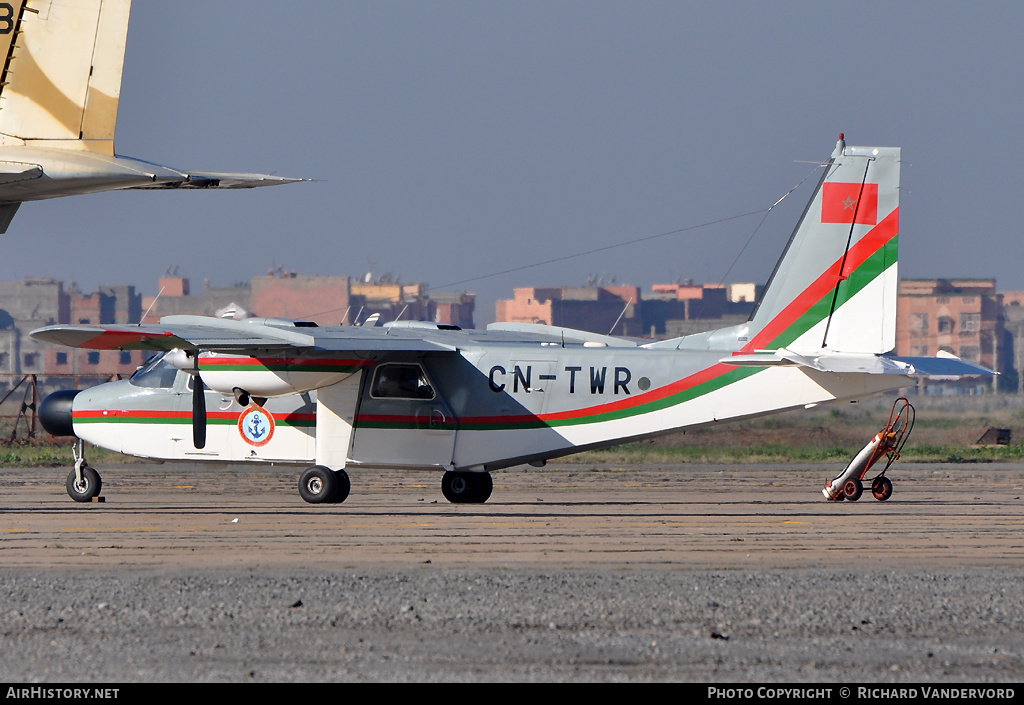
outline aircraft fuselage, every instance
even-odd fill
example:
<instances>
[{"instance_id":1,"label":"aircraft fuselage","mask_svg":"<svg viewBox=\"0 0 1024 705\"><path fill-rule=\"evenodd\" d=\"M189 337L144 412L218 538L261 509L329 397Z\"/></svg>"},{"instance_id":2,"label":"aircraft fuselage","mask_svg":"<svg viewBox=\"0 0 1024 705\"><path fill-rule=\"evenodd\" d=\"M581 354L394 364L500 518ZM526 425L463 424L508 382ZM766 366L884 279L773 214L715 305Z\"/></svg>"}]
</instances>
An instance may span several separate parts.
<instances>
[{"instance_id":1,"label":"aircraft fuselage","mask_svg":"<svg viewBox=\"0 0 1024 705\"><path fill-rule=\"evenodd\" d=\"M129 380L104 384L79 393L74 402L74 433L87 442L131 455L156 459L271 462L307 465L313 461L333 467L379 467L472 470L489 470L665 434L685 428L838 400L860 397L906 385L905 377L821 374L797 367L737 367L722 363L723 351L681 351L676 349L563 347L546 343L461 349L456 353L392 356L381 362L362 361L321 389L267 399L261 406L224 390L206 392L208 440L201 450L192 443L191 375L164 364L163 379L152 372ZM275 358L248 357L252 375L294 375ZM234 369L232 380L241 390L247 384L244 370ZM200 357L200 370L209 385L214 374Z\"/></svg>"}]
</instances>

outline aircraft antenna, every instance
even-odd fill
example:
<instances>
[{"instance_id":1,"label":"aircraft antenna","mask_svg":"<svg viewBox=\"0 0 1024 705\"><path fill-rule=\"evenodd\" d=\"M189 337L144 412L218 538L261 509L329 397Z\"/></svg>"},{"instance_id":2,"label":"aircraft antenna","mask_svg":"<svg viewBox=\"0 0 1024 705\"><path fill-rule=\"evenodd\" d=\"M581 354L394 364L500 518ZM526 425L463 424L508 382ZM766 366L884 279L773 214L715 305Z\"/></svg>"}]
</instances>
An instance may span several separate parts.
<instances>
[{"instance_id":1,"label":"aircraft antenna","mask_svg":"<svg viewBox=\"0 0 1024 705\"><path fill-rule=\"evenodd\" d=\"M820 168L827 166L827 164L819 162L804 178L785 193L768 208L764 210L761 218L754 228L747 240L737 254L719 281L718 286L722 286L729 275L753 240L773 209L785 200L805 183ZM696 319L702 318L704 310L707 304L707 299L702 299L701 305L695 317L691 319L682 337L689 334L694 328Z\"/></svg>"},{"instance_id":2,"label":"aircraft antenna","mask_svg":"<svg viewBox=\"0 0 1024 705\"><path fill-rule=\"evenodd\" d=\"M406 305L399 314L394 320L393 323L398 322L405 313L409 306L407 303ZM389 335L390 333L391 328L388 328L386 335Z\"/></svg>"},{"instance_id":3,"label":"aircraft antenna","mask_svg":"<svg viewBox=\"0 0 1024 705\"><path fill-rule=\"evenodd\" d=\"M138 325L141 326L146 318L149 314L155 305L155 304L164 290L162 286L157 295L153 300L142 317L140 319Z\"/></svg>"},{"instance_id":4,"label":"aircraft antenna","mask_svg":"<svg viewBox=\"0 0 1024 705\"><path fill-rule=\"evenodd\" d=\"M631 304L633 303L633 299L631 296L625 305L622 311L619 315L608 334L609 336L613 334L615 328L619 323ZM564 331L563 333L563 348L564 346Z\"/></svg>"}]
</instances>

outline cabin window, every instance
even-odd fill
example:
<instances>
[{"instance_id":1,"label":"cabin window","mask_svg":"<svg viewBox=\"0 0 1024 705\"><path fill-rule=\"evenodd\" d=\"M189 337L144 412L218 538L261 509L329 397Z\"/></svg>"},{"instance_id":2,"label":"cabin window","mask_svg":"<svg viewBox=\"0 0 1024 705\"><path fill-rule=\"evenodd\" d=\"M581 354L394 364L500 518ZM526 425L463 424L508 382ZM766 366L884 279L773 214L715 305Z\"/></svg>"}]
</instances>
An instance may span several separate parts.
<instances>
[{"instance_id":1,"label":"cabin window","mask_svg":"<svg viewBox=\"0 0 1024 705\"><path fill-rule=\"evenodd\" d=\"M186 380L186 388L190 393L194 388L194 384L195 376L191 374L188 374ZM209 391L210 387L203 382L203 391Z\"/></svg>"},{"instance_id":2,"label":"cabin window","mask_svg":"<svg viewBox=\"0 0 1024 705\"><path fill-rule=\"evenodd\" d=\"M417 364L405 364L394 363L381 365L376 369L371 389L371 396L378 398L434 399L434 391L422 367Z\"/></svg>"},{"instance_id":3,"label":"cabin window","mask_svg":"<svg viewBox=\"0 0 1024 705\"><path fill-rule=\"evenodd\" d=\"M163 353L148 360L130 379L130 383L135 386L149 388L172 388L178 370L165 361Z\"/></svg>"}]
</instances>

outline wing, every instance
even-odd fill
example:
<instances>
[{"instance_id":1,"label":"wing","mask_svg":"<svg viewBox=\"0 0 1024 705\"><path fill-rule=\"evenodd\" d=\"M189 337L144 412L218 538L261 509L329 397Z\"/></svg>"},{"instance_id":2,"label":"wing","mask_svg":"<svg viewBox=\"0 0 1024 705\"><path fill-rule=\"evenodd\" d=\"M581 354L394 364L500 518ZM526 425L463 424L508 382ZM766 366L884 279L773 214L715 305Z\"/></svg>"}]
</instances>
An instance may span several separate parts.
<instances>
[{"instance_id":1,"label":"wing","mask_svg":"<svg viewBox=\"0 0 1024 705\"><path fill-rule=\"evenodd\" d=\"M454 346L433 344L422 336L389 335L386 329L356 327L321 329L310 326L295 326L295 322L250 319L242 321L196 316L166 316L159 324L133 325L55 325L38 329L29 334L36 340L75 348L167 351L172 349L203 350L216 352L303 351L308 353L345 351L366 353L396 351L452 351Z\"/></svg>"},{"instance_id":2,"label":"wing","mask_svg":"<svg viewBox=\"0 0 1024 705\"><path fill-rule=\"evenodd\" d=\"M168 351L173 349L252 353L267 351L288 351L309 355L345 352L376 356L391 352L453 353L461 348L482 343L567 345L609 347L613 344L635 347L635 343L577 330L543 326L495 326L485 330L461 330L456 327L423 322L404 322L388 324L382 327L342 326L319 327L315 323L282 319L247 319L240 321L201 316L176 315L163 317L158 324L132 325L53 325L34 330L30 334L33 339L74 348Z\"/></svg>"}]
</instances>

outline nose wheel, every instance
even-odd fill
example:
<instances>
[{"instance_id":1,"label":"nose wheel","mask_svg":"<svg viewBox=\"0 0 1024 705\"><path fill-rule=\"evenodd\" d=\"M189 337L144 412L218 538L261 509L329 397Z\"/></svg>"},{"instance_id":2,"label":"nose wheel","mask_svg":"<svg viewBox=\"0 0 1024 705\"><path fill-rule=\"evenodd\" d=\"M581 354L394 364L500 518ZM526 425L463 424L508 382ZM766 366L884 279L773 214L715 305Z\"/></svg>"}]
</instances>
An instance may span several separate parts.
<instances>
[{"instance_id":1,"label":"nose wheel","mask_svg":"<svg viewBox=\"0 0 1024 705\"><path fill-rule=\"evenodd\" d=\"M75 458L74 468L69 474L66 481L66 489L69 495L74 501L83 503L90 502L95 498L99 497L102 486L102 480L98 472L87 464L84 455L84 442L78 438L72 452Z\"/></svg>"}]
</instances>

